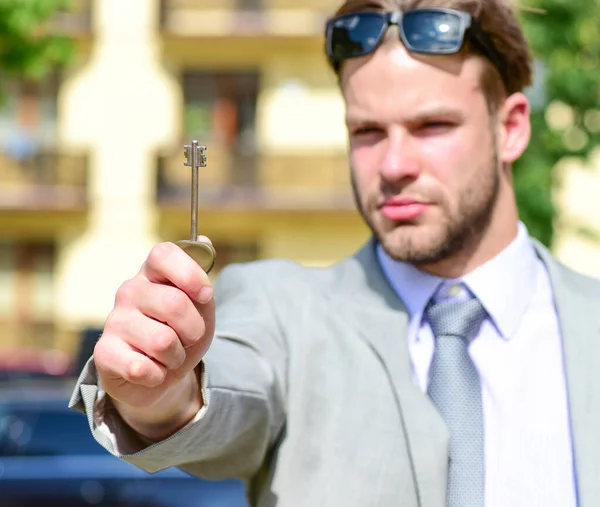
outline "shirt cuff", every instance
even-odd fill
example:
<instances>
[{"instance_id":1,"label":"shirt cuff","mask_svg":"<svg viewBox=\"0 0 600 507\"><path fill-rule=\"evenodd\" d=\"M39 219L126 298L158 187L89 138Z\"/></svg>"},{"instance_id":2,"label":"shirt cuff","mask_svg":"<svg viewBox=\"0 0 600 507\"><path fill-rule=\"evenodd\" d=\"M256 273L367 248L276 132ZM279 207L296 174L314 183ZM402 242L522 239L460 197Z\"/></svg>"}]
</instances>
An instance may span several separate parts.
<instances>
[{"instance_id":1,"label":"shirt cuff","mask_svg":"<svg viewBox=\"0 0 600 507\"><path fill-rule=\"evenodd\" d=\"M127 426L128 432L134 433L138 440L148 446L159 442L159 440L152 440L136 432L127 425L115 411L107 411L107 398L108 396L102 386L100 379L98 379L97 384L98 390L96 400L94 406L94 423L98 431L105 435L111 442L116 450L122 451L124 447L130 447L119 441L116 435L124 433L116 425ZM203 361L197 367L197 373L203 401L202 406L195 415L193 419L180 429L179 431L194 424L203 418L208 408L210 400L210 393L207 387L207 376ZM114 419L116 415L118 422Z\"/></svg>"}]
</instances>

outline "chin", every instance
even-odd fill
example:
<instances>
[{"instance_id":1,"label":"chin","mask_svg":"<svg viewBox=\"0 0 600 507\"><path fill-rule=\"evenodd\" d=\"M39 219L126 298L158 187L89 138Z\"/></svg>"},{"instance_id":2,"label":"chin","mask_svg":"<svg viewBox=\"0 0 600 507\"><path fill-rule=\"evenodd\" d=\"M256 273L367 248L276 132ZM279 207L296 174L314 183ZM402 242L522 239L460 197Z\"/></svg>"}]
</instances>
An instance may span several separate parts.
<instances>
[{"instance_id":1,"label":"chin","mask_svg":"<svg viewBox=\"0 0 600 507\"><path fill-rule=\"evenodd\" d=\"M443 254L447 240L442 227L430 226L426 224L410 223L396 225L393 229L382 230L376 236L389 256L398 261L419 264L429 263L438 261Z\"/></svg>"}]
</instances>

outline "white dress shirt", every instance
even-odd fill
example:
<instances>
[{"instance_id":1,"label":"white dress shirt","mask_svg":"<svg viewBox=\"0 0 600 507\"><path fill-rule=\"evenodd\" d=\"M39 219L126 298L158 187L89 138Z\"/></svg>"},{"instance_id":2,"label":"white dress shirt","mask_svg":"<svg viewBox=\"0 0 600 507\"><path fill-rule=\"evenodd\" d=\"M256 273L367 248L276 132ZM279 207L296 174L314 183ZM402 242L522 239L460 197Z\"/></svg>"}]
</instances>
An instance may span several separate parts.
<instances>
[{"instance_id":1,"label":"white dress shirt","mask_svg":"<svg viewBox=\"0 0 600 507\"><path fill-rule=\"evenodd\" d=\"M478 298L490 316L483 324L478 335L470 345L469 352L481 378L485 429L486 507L576 507L576 498L568 406L559 323L555 309L550 281L546 268L537 255L524 225L520 222L518 236L507 248L494 258L459 280L443 279L420 271L410 265L394 261L379 247L378 256L384 272L410 313L409 347L416 383L424 393L427 389L429 369L434 349L434 339L430 327L422 317L425 306L431 297L452 298L468 297L468 290Z\"/></svg>"}]
</instances>

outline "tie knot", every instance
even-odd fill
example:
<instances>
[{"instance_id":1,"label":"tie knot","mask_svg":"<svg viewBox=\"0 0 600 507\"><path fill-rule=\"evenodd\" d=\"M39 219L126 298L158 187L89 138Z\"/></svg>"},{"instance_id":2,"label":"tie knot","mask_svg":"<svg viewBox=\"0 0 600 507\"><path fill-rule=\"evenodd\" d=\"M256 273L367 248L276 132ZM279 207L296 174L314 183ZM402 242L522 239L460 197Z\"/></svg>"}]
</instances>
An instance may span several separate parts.
<instances>
[{"instance_id":1,"label":"tie knot","mask_svg":"<svg viewBox=\"0 0 600 507\"><path fill-rule=\"evenodd\" d=\"M425 311L425 314L435 337L446 336L454 336L463 338L469 341L474 338L487 314L485 310L477 298L472 298L467 300L438 303L430 302Z\"/></svg>"}]
</instances>

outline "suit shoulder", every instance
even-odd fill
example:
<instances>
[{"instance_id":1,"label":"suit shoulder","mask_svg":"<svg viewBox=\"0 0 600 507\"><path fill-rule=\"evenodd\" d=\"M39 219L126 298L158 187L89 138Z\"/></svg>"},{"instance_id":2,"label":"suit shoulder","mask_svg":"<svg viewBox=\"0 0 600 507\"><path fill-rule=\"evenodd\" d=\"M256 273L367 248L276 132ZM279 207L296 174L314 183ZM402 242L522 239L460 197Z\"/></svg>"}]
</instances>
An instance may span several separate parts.
<instances>
[{"instance_id":1,"label":"suit shoulder","mask_svg":"<svg viewBox=\"0 0 600 507\"><path fill-rule=\"evenodd\" d=\"M338 268L337 264L323 267L305 266L295 261L284 259L265 259L250 262L230 264L221 271L218 278L221 282L228 282L232 279L260 281L261 285L269 290L285 289L293 283L296 288L300 285L306 285L311 286L325 284L335 279Z\"/></svg>"},{"instance_id":2,"label":"suit shoulder","mask_svg":"<svg viewBox=\"0 0 600 507\"><path fill-rule=\"evenodd\" d=\"M561 280L580 293L589 298L598 299L600 300L600 279L592 276L581 273L561 262L557 262L559 268L561 272Z\"/></svg>"},{"instance_id":3,"label":"suit shoulder","mask_svg":"<svg viewBox=\"0 0 600 507\"><path fill-rule=\"evenodd\" d=\"M572 276L574 277L574 281L577 285L580 290L590 297L592 297L600 300L600 279L587 275L573 271L572 272Z\"/></svg>"}]
</instances>

